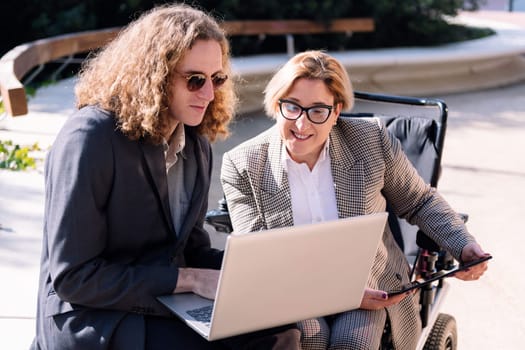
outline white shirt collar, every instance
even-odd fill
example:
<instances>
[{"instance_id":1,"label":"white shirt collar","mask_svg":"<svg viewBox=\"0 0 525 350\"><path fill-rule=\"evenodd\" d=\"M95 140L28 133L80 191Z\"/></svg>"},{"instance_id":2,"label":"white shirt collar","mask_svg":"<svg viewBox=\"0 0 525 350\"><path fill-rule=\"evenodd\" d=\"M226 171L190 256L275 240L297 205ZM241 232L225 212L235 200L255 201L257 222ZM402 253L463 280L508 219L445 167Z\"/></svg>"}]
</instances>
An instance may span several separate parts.
<instances>
[{"instance_id":1,"label":"white shirt collar","mask_svg":"<svg viewBox=\"0 0 525 350\"><path fill-rule=\"evenodd\" d=\"M292 162L296 163L290 156L288 152L284 143L283 141L282 146L282 160L281 158L282 165L284 169L288 169L288 162ZM316 164L323 161L328 157L329 153L329 137L326 141L316 162Z\"/></svg>"},{"instance_id":2,"label":"white shirt collar","mask_svg":"<svg viewBox=\"0 0 525 350\"><path fill-rule=\"evenodd\" d=\"M168 141L164 140L163 141L164 152L166 161L166 168L167 170L177 162L178 158L177 154L180 153L183 158L185 157L183 150L185 146L185 129L183 124L179 123L175 130Z\"/></svg>"},{"instance_id":3,"label":"white shirt collar","mask_svg":"<svg viewBox=\"0 0 525 350\"><path fill-rule=\"evenodd\" d=\"M334 184L331 169L331 160L329 156L329 143L328 139L311 171L305 163L296 163L291 158L283 146L283 167L286 169L291 198L293 220L295 225L311 223L338 219L338 214L337 203Z\"/></svg>"}]
</instances>

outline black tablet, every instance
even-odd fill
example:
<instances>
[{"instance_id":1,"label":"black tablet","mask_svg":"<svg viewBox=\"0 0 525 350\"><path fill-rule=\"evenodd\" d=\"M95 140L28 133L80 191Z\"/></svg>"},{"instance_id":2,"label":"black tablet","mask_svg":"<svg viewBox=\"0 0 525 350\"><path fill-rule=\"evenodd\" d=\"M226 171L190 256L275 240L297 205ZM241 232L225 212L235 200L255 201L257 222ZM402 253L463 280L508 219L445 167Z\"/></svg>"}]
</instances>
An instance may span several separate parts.
<instances>
[{"instance_id":1,"label":"black tablet","mask_svg":"<svg viewBox=\"0 0 525 350\"><path fill-rule=\"evenodd\" d=\"M400 290L392 291L388 292L388 296L393 296L404 293L410 291L414 289L420 288L440 279L452 276L456 273L467 269L478 264L488 260L493 256L489 255L476 260L471 261L467 263L460 265L456 268L448 271L441 271L435 274L431 277L427 279L419 279L411 282L403 286Z\"/></svg>"}]
</instances>

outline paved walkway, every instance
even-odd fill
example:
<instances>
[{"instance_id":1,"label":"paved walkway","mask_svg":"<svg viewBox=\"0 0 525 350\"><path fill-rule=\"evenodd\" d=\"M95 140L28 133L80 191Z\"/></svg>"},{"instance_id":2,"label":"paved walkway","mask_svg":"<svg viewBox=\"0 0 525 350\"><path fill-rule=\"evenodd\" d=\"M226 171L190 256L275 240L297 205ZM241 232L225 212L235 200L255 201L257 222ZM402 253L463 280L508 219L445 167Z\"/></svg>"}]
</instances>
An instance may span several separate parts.
<instances>
[{"instance_id":1,"label":"paved walkway","mask_svg":"<svg viewBox=\"0 0 525 350\"><path fill-rule=\"evenodd\" d=\"M451 109L443 163L444 167L439 189L455 208L470 215L469 226L484 248L495 256L489 271L479 282L467 283L451 280L452 287L442 310L453 315L457 318L460 349L522 349L525 336L525 307L521 295L525 285L522 275L522 251L525 244L525 236L520 231L525 211L525 158L522 153L525 148L525 83L470 93L436 96L444 99ZM3 287L0 292L0 348L12 350L27 349L33 336L43 212L43 177L39 169L31 172L18 172L0 171L0 275L3 281ZM66 80L56 85L43 88L29 101L30 115L9 120L0 126L0 139L11 139L23 145L38 140L43 148L52 143L56 132L73 109L72 80ZM210 196L210 208L214 207L221 194L218 179L219 164L222 152L270 125L272 121L257 114L240 118L234 123L232 138L214 145L215 165L213 186ZM215 244L220 247L225 237L219 234L213 234Z\"/></svg>"}]
</instances>

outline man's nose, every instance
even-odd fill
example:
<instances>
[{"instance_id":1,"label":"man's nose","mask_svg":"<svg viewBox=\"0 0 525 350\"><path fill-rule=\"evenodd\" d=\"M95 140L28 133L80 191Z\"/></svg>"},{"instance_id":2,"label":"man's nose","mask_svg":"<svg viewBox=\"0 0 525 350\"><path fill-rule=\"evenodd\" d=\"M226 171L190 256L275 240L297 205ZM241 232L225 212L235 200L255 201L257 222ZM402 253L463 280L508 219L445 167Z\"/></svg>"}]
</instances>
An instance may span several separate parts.
<instances>
[{"instance_id":1,"label":"man's nose","mask_svg":"<svg viewBox=\"0 0 525 350\"><path fill-rule=\"evenodd\" d=\"M212 81L210 79L206 79L206 81L202 88L198 90L198 96L203 99L207 101L212 101L214 98L214 93L215 93Z\"/></svg>"}]
</instances>

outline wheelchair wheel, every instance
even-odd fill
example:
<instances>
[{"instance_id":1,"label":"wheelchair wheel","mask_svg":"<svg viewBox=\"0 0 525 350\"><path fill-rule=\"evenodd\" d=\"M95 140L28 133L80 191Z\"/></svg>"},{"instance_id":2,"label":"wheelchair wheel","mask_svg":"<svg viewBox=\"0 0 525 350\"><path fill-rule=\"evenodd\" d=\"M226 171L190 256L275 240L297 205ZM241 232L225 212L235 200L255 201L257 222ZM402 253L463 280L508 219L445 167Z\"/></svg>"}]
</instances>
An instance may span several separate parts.
<instances>
[{"instance_id":1,"label":"wheelchair wheel","mask_svg":"<svg viewBox=\"0 0 525 350\"><path fill-rule=\"evenodd\" d=\"M450 315L446 314L439 314L437 319L426 341L424 346L424 350L457 350L457 332L456 321L454 317Z\"/></svg>"}]
</instances>

